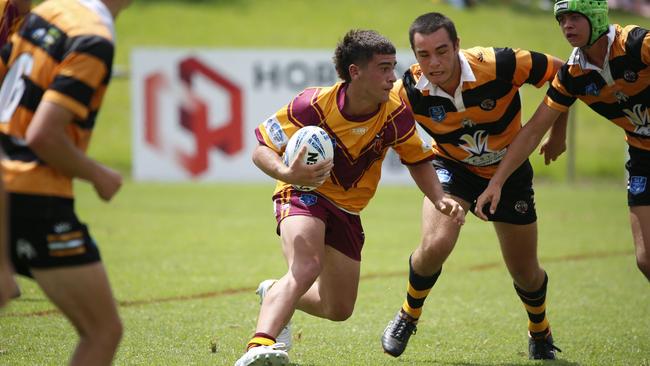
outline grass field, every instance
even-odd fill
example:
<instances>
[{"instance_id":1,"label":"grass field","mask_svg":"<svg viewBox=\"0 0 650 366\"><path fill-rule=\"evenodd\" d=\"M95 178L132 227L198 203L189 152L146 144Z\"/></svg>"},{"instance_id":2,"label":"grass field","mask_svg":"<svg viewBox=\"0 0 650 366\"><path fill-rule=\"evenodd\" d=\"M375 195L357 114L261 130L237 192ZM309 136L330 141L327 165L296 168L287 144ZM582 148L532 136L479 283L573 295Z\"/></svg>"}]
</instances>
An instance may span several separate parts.
<instances>
[{"instance_id":1,"label":"grass field","mask_svg":"<svg viewBox=\"0 0 650 366\"><path fill-rule=\"evenodd\" d=\"M286 271L274 228L270 197L273 183L255 185L135 183L129 181L110 205L102 204L87 185L78 183L77 210L99 243L126 328L115 365L233 365L254 329L259 306L254 291L260 280L280 276ZM298 314L294 318L296 334L292 362L300 366L395 365L539 365L526 359L526 316L499 255L497 239L490 225L470 217L457 246L429 299L417 334L403 357L396 360L382 354L378 337L403 301L408 256L419 241L420 194L412 187L381 187L376 198L363 213L366 238L359 296L354 315L345 323L334 323ZM580 184L557 183L565 178L565 159L547 169L534 160L539 177L548 178L536 188L540 231L540 259L550 276L548 312L557 344L564 350L557 365L650 365L650 293L647 282L636 268L622 180L624 147L623 135L617 128L583 108L577 108L577 165ZM408 48L406 30L413 17L432 9L448 14L457 22L463 46L485 45L520 47L549 52L565 59L569 52L550 14L533 10L484 5L466 12L437 2L421 0L365 0L353 1L238 0L140 1L119 18L117 63L128 71L129 52L137 46L220 47L270 47L331 49L342 34L352 27L373 28L390 37L400 48ZM31 281L20 279L23 295L0 313L0 365L64 365L77 338L72 328ZM109 89L89 154L129 175L131 167L129 81L116 78ZM523 89L524 117L531 115L544 90ZM612 21L650 26L648 19L614 13Z\"/></svg>"},{"instance_id":2,"label":"grass field","mask_svg":"<svg viewBox=\"0 0 650 366\"><path fill-rule=\"evenodd\" d=\"M254 329L259 304L253 290L260 280L282 275L285 270L270 208L270 185L159 185L130 183L109 207L95 199L89 187L81 185L78 211L88 222L102 250L127 331L116 359L117 365L230 365L236 360ZM399 360L382 355L378 339L386 323L400 306L404 293L408 255L418 242L420 194L412 187L383 187L363 215L367 237L358 302L354 316L344 323L335 323L297 314L293 320L298 336L291 360L299 365L527 365L526 346L526 316L500 258L496 237L490 225L469 217L456 249L428 300L418 333L406 353ZM561 184L543 184L537 189L540 233L540 258L550 277L548 311L557 344L564 350L559 365L650 365L650 295L647 282L635 267L622 185L582 185L578 189ZM21 279L24 295L0 314L0 365L63 365L77 336L32 282ZM211 352L212 343L216 344L216 353Z\"/></svg>"}]
</instances>

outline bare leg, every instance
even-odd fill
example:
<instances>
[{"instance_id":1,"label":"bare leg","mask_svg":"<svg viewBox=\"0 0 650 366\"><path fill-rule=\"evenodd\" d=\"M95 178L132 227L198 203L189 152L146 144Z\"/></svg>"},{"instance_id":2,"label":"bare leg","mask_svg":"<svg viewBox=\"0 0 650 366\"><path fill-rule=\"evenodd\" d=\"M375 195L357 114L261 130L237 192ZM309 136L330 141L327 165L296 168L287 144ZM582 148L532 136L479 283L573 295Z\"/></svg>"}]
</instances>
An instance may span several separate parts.
<instances>
[{"instance_id":1,"label":"bare leg","mask_svg":"<svg viewBox=\"0 0 650 366\"><path fill-rule=\"evenodd\" d=\"M502 254L508 270L517 286L526 291L534 291L540 288L544 280L544 272L538 261L537 254L537 224L519 225L509 224L495 221L494 225L500 242Z\"/></svg>"},{"instance_id":2,"label":"bare leg","mask_svg":"<svg viewBox=\"0 0 650 366\"><path fill-rule=\"evenodd\" d=\"M638 268L650 282L650 206L632 206L630 209L630 219L635 248L636 259Z\"/></svg>"},{"instance_id":3,"label":"bare leg","mask_svg":"<svg viewBox=\"0 0 650 366\"><path fill-rule=\"evenodd\" d=\"M104 267L101 263L78 266L52 269L31 269L36 281L45 293L73 324L78 332L80 339L70 361L70 365L110 365L116 351L123 332L122 326Z\"/></svg>"}]
</instances>

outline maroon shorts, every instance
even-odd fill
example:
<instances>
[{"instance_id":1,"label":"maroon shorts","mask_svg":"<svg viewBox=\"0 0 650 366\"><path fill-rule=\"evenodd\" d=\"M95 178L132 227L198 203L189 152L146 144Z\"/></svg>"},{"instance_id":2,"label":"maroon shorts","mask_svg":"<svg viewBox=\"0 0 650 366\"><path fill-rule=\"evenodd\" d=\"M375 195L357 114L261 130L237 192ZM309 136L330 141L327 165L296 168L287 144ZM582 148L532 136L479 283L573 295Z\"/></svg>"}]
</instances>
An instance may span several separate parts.
<instances>
[{"instance_id":1,"label":"maroon shorts","mask_svg":"<svg viewBox=\"0 0 650 366\"><path fill-rule=\"evenodd\" d=\"M318 218L324 222L326 227L325 232L325 244L330 246L352 259L357 261L361 261L361 253L365 238L361 222L359 215L351 214L339 208L327 199L315 192L305 192L289 189L278 193L273 197L276 219L278 223L277 230L278 235L280 235L280 222L285 218L289 216L310 216Z\"/></svg>"}]
</instances>

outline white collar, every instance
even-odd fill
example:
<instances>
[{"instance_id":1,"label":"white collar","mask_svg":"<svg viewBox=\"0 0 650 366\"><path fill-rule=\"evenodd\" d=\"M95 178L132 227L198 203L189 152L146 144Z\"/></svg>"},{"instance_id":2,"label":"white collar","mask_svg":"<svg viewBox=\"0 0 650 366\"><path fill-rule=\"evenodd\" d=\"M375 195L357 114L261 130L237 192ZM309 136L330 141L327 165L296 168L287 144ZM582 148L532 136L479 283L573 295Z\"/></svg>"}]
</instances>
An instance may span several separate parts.
<instances>
[{"instance_id":1,"label":"white collar","mask_svg":"<svg viewBox=\"0 0 650 366\"><path fill-rule=\"evenodd\" d=\"M477 80L472 70L470 65L461 49L458 53L460 64L461 71L459 87L462 87L463 82L473 82ZM422 75L414 87L421 91L428 90L430 95L448 96L448 94L441 89L438 85L433 84L427 79L425 75Z\"/></svg>"},{"instance_id":2,"label":"white collar","mask_svg":"<svg viewBox=\"0 0 650 366\"><path fill-rule=\"evenodd\" d=\"M567 62L568 65L578 65L584 70L592 70L601 71L603 70L599 67L590 63L587 59L583 51L577 47L573 49L573 50ZM616 27L610 24L608 32L606 36L608 40L607 52L604 61L604 65L607 65L608 63L611 47L614 41L616 34Z\"/></svg>"},{"instance_id":3,"label":"white collar","mask_svg":"<svg viewBox=\"0 0 650 366\"><path fill-rule=\"evenodd\" d=\"M99 0L77 0L77 1L91 10L97 13L102 21L109 29L111 33L114 43L116 36L115 31L114 20L112 15L109 10L103 2Z\"/></svg>"}]
</instances>

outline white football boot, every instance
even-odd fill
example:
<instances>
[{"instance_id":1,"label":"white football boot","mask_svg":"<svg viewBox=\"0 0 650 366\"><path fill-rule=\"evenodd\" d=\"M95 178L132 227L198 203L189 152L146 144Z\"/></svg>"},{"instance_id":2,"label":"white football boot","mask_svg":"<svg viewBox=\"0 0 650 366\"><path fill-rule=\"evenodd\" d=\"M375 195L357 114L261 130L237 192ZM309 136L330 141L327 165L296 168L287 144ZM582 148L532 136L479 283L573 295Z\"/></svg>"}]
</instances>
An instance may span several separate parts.
<instances>
[{"instance_id":1,"label":"white football boot","mask_svg":"<svg viewBox=\"0 0 650 366\"><path fill-rule=\"evenodd\" d=\"M285 366L289 364L289 358L287 353L285 350L285 344L277 343L270 346L258 346L250 349L240 358L236 362L234 366Z\"/></svg>"},{"instance_id":2,"label":"white football boot","mask_svg":"<svg viewBox=\"0 0 650 366\"><path fill-rule=\"evenodd\" d=\"M277 343L281 343L284 344L285 350L288 351L291 349L292 345L291 322L290 320L282 329L276 339ZM256 293L260 298L260 303L261 305L266 294L271 287L277 280L270 279L261 282L257 288Z\"/></svg>"}]
</instances>

